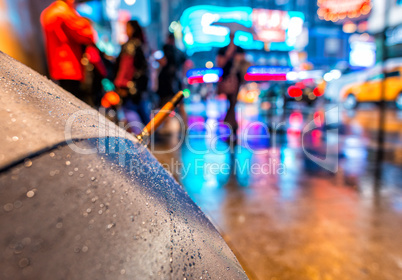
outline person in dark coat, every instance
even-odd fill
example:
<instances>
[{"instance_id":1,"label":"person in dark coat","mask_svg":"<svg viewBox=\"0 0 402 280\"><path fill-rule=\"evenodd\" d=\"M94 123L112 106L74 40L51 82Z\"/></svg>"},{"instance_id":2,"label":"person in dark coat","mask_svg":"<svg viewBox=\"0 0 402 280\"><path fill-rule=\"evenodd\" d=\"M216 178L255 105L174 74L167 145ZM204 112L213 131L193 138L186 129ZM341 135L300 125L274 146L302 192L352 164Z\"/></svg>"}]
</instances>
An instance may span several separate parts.
<instances>
[{"instance_id":1,"label":"person in dark coat","mask_svg":"<svg viewBox=\"0 0 402 280\"><path fill-rule=\"evenodd\" d=\"M114 82L117 92L123 100L123 107L136 111L139 115L143 124L147 124L150 119L150 114L144 104L145 95L147 91L149 78L148 67L148 63L144 53L145 36L141 27L137 20L132 20L127 23L127 33L129 40L124 44L122 46L121 52L116 61L116 76Z\"/></svg>"},{"instance_id":2,"label":"person in dark coat","mask_svg":"<svg viewBox=\"0 0 402 280\"><path fill-rule=\"evenodd\" d=\"M245 54L244 50L240 47L234 44L234 33L229 34L231 40L229 45L218 50L216 61L217 66L223 68L223 74L221 80L218 84L218 94L222 94L226 95L229 102L229 107L226 115L224 121L226 123L231 127L233 133L231 139L235 140L236 138L238 126L235 113L235 107L237 103L237 98L240 86L242 80L241 73L242 73L241 64L245 59Z\"/></svg>"},{"instance_id":3,"label":"person in dark coat","mask_svg":"<svg viewBox=\"0 0 402 280\"><path fill-rule=\"evenodd\" d=\"M170 33L167 38L166 44L163 47L164 57L162 67L158 77L158 90L157 92L160 98L160 106L162 106L172 98L178 91L182 90L182 84L180 75L182 66L186 60L185 54L176 47L174 34Z\"/></svg>"}]
</instances>

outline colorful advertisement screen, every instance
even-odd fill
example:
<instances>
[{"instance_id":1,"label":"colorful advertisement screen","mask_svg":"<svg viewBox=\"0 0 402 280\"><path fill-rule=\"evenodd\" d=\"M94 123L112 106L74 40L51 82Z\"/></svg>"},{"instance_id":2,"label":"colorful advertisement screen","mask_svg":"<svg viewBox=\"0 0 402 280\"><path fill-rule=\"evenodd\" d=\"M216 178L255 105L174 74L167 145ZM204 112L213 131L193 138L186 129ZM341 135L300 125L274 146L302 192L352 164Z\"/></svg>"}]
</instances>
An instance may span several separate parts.
<instances>
[{"instance_id":1,"label":"colorful advertisement screen","mask_svg":"<svg viewBox=\"0 0 402 280\"><path fill-rule=\"evenodd\" d=\"M376 46L374 42L363 42L355 41L350 44L351 48L349 60L350 65L354 67L371 67L375 65L376 59Z\"/></svg>"},{"instance_id":2,"label":"colorful advertisement screen","mask_svg":"<svg viewBox=\"0 0 402 280\"><path fill-rule=\"evenodd\" d=\"M235 34L234 43L239 46L245 49L263 49L268 47L270 50L289 51L294 49L303 31L304 14L300 12L270 10L264 9L253 9L249 7L223 7L204 5L206 6L195 6L185 10L180 20L183 30L183 40L188 53L191 54L198 51L209 51L214 47L223 47L229 44L231 31Z\"/></svg>"}]
</instances>

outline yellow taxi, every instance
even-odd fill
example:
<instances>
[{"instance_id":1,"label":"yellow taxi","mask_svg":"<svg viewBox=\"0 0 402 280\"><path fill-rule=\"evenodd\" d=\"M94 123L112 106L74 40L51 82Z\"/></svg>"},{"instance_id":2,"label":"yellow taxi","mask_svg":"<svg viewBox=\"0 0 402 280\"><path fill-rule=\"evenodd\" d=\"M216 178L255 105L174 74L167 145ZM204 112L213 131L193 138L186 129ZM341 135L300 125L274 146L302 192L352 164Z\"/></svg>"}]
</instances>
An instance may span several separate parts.
<instances>
[{"instance_id":1,"label":"yellow taxi","mask_svg":"<svg viewBox=\"0 0 402 280\"><path fill-rule=\"evenodd\" d=\"M342 91L341 97L344 103L344 107L348 109L355 108L359 103L366 102L380 102L382 97L382 84L384 75L382 74L378 74L370 76L364 82L356 83L355 84L346 86ZM402 109L402 67L396 68L389 72L385 72L385 90L384 101L391 102L395 102L398 109Z\"/></svg>"}]
</instances>

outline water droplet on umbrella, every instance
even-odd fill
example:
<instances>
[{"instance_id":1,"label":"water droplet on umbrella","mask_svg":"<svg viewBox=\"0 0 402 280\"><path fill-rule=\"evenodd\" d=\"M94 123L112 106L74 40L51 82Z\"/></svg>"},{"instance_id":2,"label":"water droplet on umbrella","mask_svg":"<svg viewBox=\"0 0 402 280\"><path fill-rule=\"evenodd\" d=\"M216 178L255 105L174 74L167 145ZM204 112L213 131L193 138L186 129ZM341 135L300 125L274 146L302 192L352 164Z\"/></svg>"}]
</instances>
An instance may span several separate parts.
<instances>
[{"instance_id":1,"label":"water droplet on umbrella","mask_svg":"<svg viewBox=\"0 0 402 280\"><path fill-rule=\"evenodd\" d=\"M32 165L32 161L28 159L27 160L26 159L24 163L25 167L31 167Z\"/></svg>"},{"instance_id":2,"label":"water droplet on umbrella","mask_svg":"<svg viewBox=\"0 0 402 280\"><path fill-rule=\"evenodd\" d=\"M14 209L14 205L10 203L6 204L3 206L4 211L9 212L13 210Z\"/></svg>"},{"instance_id":3,"label":"water droplet on umbrella","mask_svg":"<svg viewBox=\"0 0 402 280\"><path fill-rule=\"evenodd\" d=\"M35 190L32 190L28 191L26 195L27 195L28 198L32 198L35 194Z\"/></svg>"},{"instance_id":4,"label":"water droplet on umbrella","mask_svg":"<svg viewBox=\"0 0 402 280\"><path fill-rule=\"evenodd\" d=\"M27 258L22 258L19 262L19 267L22 268L26 267L30 264L30 260Z\"/></svg>"},{"instance_id":5,"label":"water droplet on umbrella","mask_svg":"<svg viewBox=\"0 0 402 280\"><path fill-rule=\"evenodd\" d=\"M24 245L21 243L17 243L14 247L14 254L21 254L24 248Z\"/></svg>"},{"instance_id":6,"label":"water droplet on umbrella","mask_svg":"<svg viewBox=\"0 0 402 280\"><path fill-rule=\"evenodd\" d=\"M31 238L27 237L23 239L22 242L23 245L30 245L31 243Z\"/></svg>"},{"instance_id":7,"label":"water droplet on umbrella","mask_svg":"<svg viewBox=\"0 0 402 280\"><path fill-rule=\"evenodd\" d=\"M72 164L71 163L70 161L66 161L66 165L68 166Z\"/></svg>"}]
</instances>

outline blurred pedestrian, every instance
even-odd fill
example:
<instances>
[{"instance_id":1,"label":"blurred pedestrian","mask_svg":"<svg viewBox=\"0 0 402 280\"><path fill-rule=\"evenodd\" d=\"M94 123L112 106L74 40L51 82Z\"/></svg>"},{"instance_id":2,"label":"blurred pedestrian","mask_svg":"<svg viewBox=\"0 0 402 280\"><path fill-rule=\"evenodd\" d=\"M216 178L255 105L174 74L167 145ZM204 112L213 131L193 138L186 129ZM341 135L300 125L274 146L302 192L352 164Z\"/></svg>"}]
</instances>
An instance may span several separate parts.
<instances>
[{"instance_id":1,"label":"blurred pedestrian","mask_svg":"<svg viewBox=\"0 0 402 280\"><path fill-rule=\"evenodd\" d=\"M231 139L236 140L238 125L236 119L235 111L235 107L237 103L237 98L240 86L242 79L242 66L245 60L245 54L244 50L240 47L234 44L234 34L232 31L230 34L230 41L229 45L218 50L216 61L216 66L223 68L223 73L221 81L218 84L218 94L225 94L229 102L229 107L226 115L224 121L226 123L231 127L233 133Z\"/></svg>"},{"instance_id":2,"label":"blurred pedestrian","mask_svg":"<svg viewBox=\"0 0 402 280\"><path fill-rule=\"evenodd\" d=\"M145 35L137 20L132 20L127 22L126 29L128 40L122 47L121 52L116 61L116 76L114 81L118 94L123 98L123 108L127 115L130 110L137 112L143 124L147 124L150 120L150 112L148 104L146 100L147 96L146 95L148 87L149 76L148 69L148 63L144 53L145 41Z\"/></svg>"},{"instance_id":3,"label":"blurred pedestrian","mask_svg":"<svg viewBox=\"0 0 402 280\"><path fill-rule=\"evenodd\" d=\"M104 90L102 84L102 80L108 77L108 69L106 65L107 60L102 52L94 45L90 45L85 48L85 50L82 61L85 67L85 90L85 101L90 105L96 108L99 108L101 104L101 100L104 94Z\"/></svg>"},{"instance_id":4,"label":"blurred pedestrian","mask_svg":"<svg viewBox=\"0 0 402 280\"><path fill-rule=\"evenodd\" d=\"M66 90L72 93L77 97L81 99L83 98L80 88L80 83L84 77L84 71L81 62L83 54L82 45L94 45L94 32L89 22L75 11L74 6L75 0L56 0L42 12L40 21L44 31L46 47L47 58L50 75L53 80L57 81L60 86Z\"/></svg>"},{"instance_id":5,"label":"blurred pedestrian","mask_svg":"<svg viewBox=\"0 0 402 280\"><path fill-rule=\"evenodd\" d=\"M160 98L160 106L162 106L172 98L178 91L182 90L181 69L183 65L186 60L185 54L176 47L174 33L169 33L165 44L163 47L164 58L161 60L162 66L161 70L158 77L158 90L157 92Z\"/></svg>"},{"instance_id":6,"label":"blurred pedestrian","mask_svg":"<svg viewBox=\"0 0 402 280\"><path fill-rule=\"evenodd\" d=\"M97 46L99 42L97 33L96 32L95 24L90 18L85 18L90 24L93 28L94 32L94 38L97 44L92 44L87 46L83 45L83 58L80 60L84 67L84 78L81 84L81 90L83 97L83 99L86 103L95 108L99 108L101 105L101 100L105 92L102 84L102 80L106 78L112 79L113 69L114 62L110 61L105 54Z\"/></svg>"}]
</instances>

